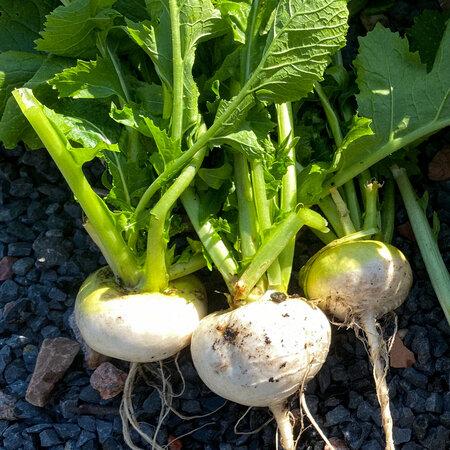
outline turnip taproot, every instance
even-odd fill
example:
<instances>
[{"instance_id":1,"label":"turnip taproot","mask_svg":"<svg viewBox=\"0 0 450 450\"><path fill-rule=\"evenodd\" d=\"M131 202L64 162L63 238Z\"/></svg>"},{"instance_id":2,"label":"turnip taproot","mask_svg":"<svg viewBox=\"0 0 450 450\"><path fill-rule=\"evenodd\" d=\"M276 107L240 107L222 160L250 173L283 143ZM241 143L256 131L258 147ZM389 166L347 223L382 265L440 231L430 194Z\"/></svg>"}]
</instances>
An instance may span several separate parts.
<instances>
[{"instance_id":1,"label":"turnip taproot","mask_svg":"<svg viewBox=\"0 0 450 450\"><path fill-rule=\"evenodd\" d=\"M263 300L252 302L238 308L214 313L203 319L193 334L191 344L191 351L194 364L201 378L210 389L225 398L244 405L259 407L269 407L277 421L282 438L282 444L285 449L295 448L289 414L286 406L287 398L309 382L317 373L325 361L329 349L331 334L329 322L321 311L310 306L302 298L287 298L278 303L272 300Z\"/></svg>"},{"instance_id":2,"label":"turnip taproot","mask_svg":"<svg viewBox=\"0 0 450 450\"><path fill-rule=\"evenodd\" d=\"M409 292L413 280L411 268L406 258L396 247L379 241L369 240L343 242L324 249L311 259L303 268L300 275L300 281L307 297L325 311L356 331L360 328L364 331L367 340L370 359L372 363L377 394L381 409L383 427L385 432L387 449L394 449L393 428L389 404L389 397L386 376L388 357L388 350L377 319L392 311L403 303Z\"/></svg>"},{"instance_id":3,"label":"turnip taproot","mask_svg":"<svg viewBox=\"0 0 450 450\"><path fill-rule=\"evenodd\" d=\"M190 336L200 320L206 313L206 293L203 286L197 278L191 275L170 282L168 289L164 293L127 292L118 286L109 268L106 267L89 276L80 289L75 304L75 313L77 324L87 344L95 350L103 354L132 362L149 362L162 360L175 354L189 344Z\"/></svg>"}]
</instances>

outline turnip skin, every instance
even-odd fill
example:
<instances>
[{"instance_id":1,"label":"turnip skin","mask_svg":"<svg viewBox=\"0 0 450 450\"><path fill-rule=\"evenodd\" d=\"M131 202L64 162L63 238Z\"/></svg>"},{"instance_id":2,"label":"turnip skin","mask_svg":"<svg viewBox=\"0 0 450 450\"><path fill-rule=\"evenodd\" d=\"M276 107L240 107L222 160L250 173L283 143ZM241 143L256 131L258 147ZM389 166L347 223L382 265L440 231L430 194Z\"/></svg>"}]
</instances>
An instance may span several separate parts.
<instances>
[{"instance_id":1,"label":"turnip skin","mask_svg":"<svg viewBox=\"0 0 450 450\"><path fill-rule=\"evenodd\" d=\"M380 317L400 306L406 298L412 285L413 278L411 268L403 253L394 246L379 241L368 240L346 242L326 250L318 256L301 276L304 291L308 298L316 300L320 308L342 321L347 322L350 317L366 315L368 311L372 312L375 319Z\"/></svg>"},{"instance_id":2,"label":"turnip skin","mask_svg":"<svg viewBox=\"0 0 450 450\"><path fill-rule=\"evenodd\" d=\"M345 326L364 330L370 360L373 366L373 373L377 395L381 410L381 416L386 442L386 450L394 450L393 422L389 402L389 392L386 380L389 356L387 344L384 339L377 319L400 306L406 298L411 288L413 279L411 267L402 252L394 246L378 241L367 240L363 241L349 241L326 249L311 260L300 273L300 281L307 296L327 313L342 321Z\"/></svg>"},{"instance_id":3,"label":"turnip skin","mask_svg":"<svg viewBox=\"0 0 450 450\"><path fill-rule=\"evenodd\" d=\"M211 390L225 398L244 405L260 407L270 407L284 404L288 397L314 377L324 363L329 349L331 332L329 322L320 310L311 307L300 298L291 298L279 303L269 300L257 301L235 309L213 313L204 318L193 334L191 344L191 351L194 364L200 377Z\"/></svg>"},{"instance_id":4,"label":"turnip skin","mask_svg":"<svg viewBox=\"0 0 450 450\"><path fill-rule=\"evenodd\" d=\"M103 267L88 277L80 289L75 304L75 318L81 333L87 344L95 350L108 356L132 362L149 362L162 360L175 354L189 344L191 334L207 311L206 302L206 293L202 284L196 277L191 275L172 281L166 293L125 292L117 283L108 267Z\"/></svg>"}]
</instances>

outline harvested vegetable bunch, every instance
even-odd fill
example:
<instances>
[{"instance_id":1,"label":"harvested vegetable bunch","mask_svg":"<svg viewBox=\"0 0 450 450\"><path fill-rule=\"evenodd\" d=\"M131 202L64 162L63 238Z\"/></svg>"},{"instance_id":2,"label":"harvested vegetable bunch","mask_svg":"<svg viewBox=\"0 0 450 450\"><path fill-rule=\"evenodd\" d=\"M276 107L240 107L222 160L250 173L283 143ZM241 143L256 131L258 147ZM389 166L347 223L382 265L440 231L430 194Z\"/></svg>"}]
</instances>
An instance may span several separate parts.
<instances>
[{"instance_id":1,"label":"harvested vegetable bunch","mask_svg":"<svg viewBox=\"0 0 450 450\"><path fill-rule=\"evenodd\" d=\"M329 73L329 80L335 80L326 87L339 106L333 106L322 86L317 85L316 89L334 139L336 151L329 162L312 162L300 175L300 180L307 179L310 172L318 174L314 183L323 183L321 189L314 190L312 185L305 187L300 198L308 204L313 197L333 227L337 238L330 243L328 235L321 235L327 245L315 255L301 270L300 281L307 296L327 312L347 326L364 331L373 368L377 394L380 404L387 449L394 449L393 429L386 379L388 355L388 343L384 341L378 319L399 306L407 296L412 283L412 272L404 255L389 243L392 237L394 222L394 185L389 166L399 184L407 209L423 216L405 177L398 168L397 163L413 166L408 160L412 152L402 152L378 162L394 152L450 124L450 111L447 100L450 84L448 77L440 74L448 60L445 53L450 35L448 25L431 72L427 74L417 55L411 55L408 51L406 40L378 25L374 31L360 41L361 47L355 64L360 92L357 96L359 116L352 117L353 113L349 101L347 80L349 76L338 62ZM448 318L448 271L442 269L442 259L431 243L429 225L421 219L419 242L428 239L423 260L430 260L439 280L437 293L444 292L447 286L446 300L442 302ZM427 82L405 84L404 74L412 70L414 80L435 80L439 87L430 94ZM375 64L370 57L382 48L386 57ZM382 204L378 197L381 176L386 179ZM341 126L348 129L346 136L342 137ZM361 215L360 200L365 211ZM359 183L360 193L355 186L355 181ZM377 240L365 240L372 235ZM420 94L426 98L419 102ZM323 196L327 189L331 195Z\"/></svg>"},{"instance_id":2,"label":"harvested vegetable bunch","mask_svg":"<svg viewBox=\"0 0 450 450\"><path fill-rule=\"evenodd\" d=\"M195 186L185 191L181 197L186 210L211 262L221 273L229 289L229 309L211 314L202 320L192 337L191 351L194 364L200 376L208 387L221 396L244 405L269 407L277 421L284 449L293 449L295 445L287 404L288 397L303 387L319 370L326 358L330 340L330 327L323 313L300 298L286 295L292 268L295 236L304 223L326 232L326 222L319 214L298 204L295 165L295 143L291 106L290 102L304 98L321 78L332 54L344 44L347 27L347 12L345 2L316 0L312 1L217 2L217 6L233 27L233 41L220 66L207 80L216 96L208 106L216 118L203 136L210 136L219 122L221 127L210 142L223 148L201 169Z\"/></svg>"}]
</instances>

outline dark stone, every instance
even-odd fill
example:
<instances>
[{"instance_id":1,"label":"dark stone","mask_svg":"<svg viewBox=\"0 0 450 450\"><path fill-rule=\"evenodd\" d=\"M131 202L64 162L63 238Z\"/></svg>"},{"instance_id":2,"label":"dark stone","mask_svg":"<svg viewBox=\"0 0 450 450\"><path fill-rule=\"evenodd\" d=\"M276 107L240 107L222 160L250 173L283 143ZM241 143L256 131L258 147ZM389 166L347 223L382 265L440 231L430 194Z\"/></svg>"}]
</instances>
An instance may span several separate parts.
<instances>
[{"instance_id":1,"label":"dark stone","mask_svg":"<svg viewBox=\"0 0 450 450\"><path fill-rule=\"evenodd\" d=\"M0 286L0 304L5 304L12 301L16 300L18 296L19 292L19 286L12 280L5 280Z\"/></svg>"},{"instance_id":2,"label":"dark stone","mask_svg":"<svg viewBox=\"0 0 450 450\"><path fill-rule=\"evenodd\" d=\"M82 430L80 434L76 444L78 449L79 448L80 448L89 441L92 440L96 439L96 435L92 432L84 430Z\"/></svg>"},{"instance_id":3,"label":"dark stone","mask_svg":"<svg viewBox=\"0 0 450 450\"><path fill-rule=\"evenodd\" d=\"M376 440L371 440L369 441L364 443L364 450L383 450L385 446L381 446Z\"/></svg>"},{"instance_id":4,"label":"dark stone","mask_svg":"<svg viewBox=\"0 0 450 450\"><path fill-rule=\"evenodd\" d=\"M213 396L211 397L205 397L200 399L202 406L209 411L214 411L222 406L226 403L226 400L221 397L217 396Z\"/></svg>"},{"instance_id":5,"label":"dark stone","mask_svg":"<svg viewBox=\"0 0 450 450\"><path fill-rule=\"evenodd\" d=\"M143 410L151 416L155 415L160 411L161 407L161 400L159 394L157 390L153 390L143 403L142 408Z\"/></svg>"},{"instance_id":6,"label":"dark stone","mask_svg":"<svg viewBox=\"0 0 450 450\"><path fill-rule=\"evenodd\" d=\"M420 389L408 391L406 396L405 405L410 408L416 413L422 413L426 411L425 405L427 396L427 392Z\"/></svg>"},{"instance_id":7,"label":"dark stone","mask_svg":"<svg viewBox=\"0 0 450 450\"><path fill-rule=\"evenodd\" d=\"M67 199L68 194L66 190L59 187L55 185L49 184L40 184L37 190L41 193L48 197L53 201L60 203L64 203Z\"/></svg>"},{"instance_id":8,"label":"dark stone","mask_svg":"<svg viewBox=\"0 0 450 450\"><path fill-rule=\"evenodd\" d=\"M36 261L36 266L44 270L61 265L68 260L70 255L64 247L62 239L42 236L34 241L33 246L33 250L35 251Z\"/></svg>"},{"instance_id":9,"label":"dark stone","mask_svg":"<svg viewBox=\"0 0 450 450\"><path fill-rule=\"evenodd\" d=\"M199 401L197 400L185 400L181 402L181 408L185 413L192 414L200 414L202 411L201 405Z\"/></svg>"},{"instance_id":10,"label":"dark stone","mask_svg":"<svg viewBox=\"0 0 450 450\"><path fill-rule=\"evenodd\" d=\"M18 400L15 405L14 412L15 416L20 419L26 419L28 420L33 419L33 423L38 423L49 422L47 415L44 410L33 405L24 400Z\"/></svg>"},{"instance_id":11,"label":"dark stone","mask_svg":"<svg viewBox=\"0 0 450 450\"><path fill-rule=\"evenodd\" d=\"M59 289L55 287L52 287L49 292L48 295L49 299L51 300L55 300L59 302L63 302L66 300L67 296L64 292Z\"/></svg>"},{"instance_id":12,"label":"dark stone","mask_svg":"<svg viewBox=\"0 0 450 450\"><path fill-rule=\"evenodd\" d=\"M30 195L34 188L32 180L29 178L25 177L23 178L19 178L11 182L10 187L10 192L9 190L10 195L19 198L26 198Z\"/></svg>"},{"instance_id":13,"label":"dark stone","mask_svg":"<svg viewBox=\"0 0 450 450\"><path fill-rule=\"evenodd\" d=\"M364 401L362 401L359 405L357 409L357 418L363 421L370 421L371 418L374 413L374 409L371 405Z\"/></svg>"},{"instance_id":14,"label":"dark stone","mask_svg":"<svg viewBox=\"0 0 450 450\"><path fill-rule=\"evenodd\" d=\"M412 434L410 429L400 428L394 426L393 431L395 444L397 445L409 442L411 439L411 434Z\"/></svg>"},{"instance_id":15,"label":"dark stone","mask_svg":"<svg viewBox=\"0 0 450 450\"><path fill-rule=\"evenodd\" d=\"M41 333L44 338L47 339L51 339L56 338L60 336L60 331L57 326L52 325L48 325L41 329Z\"/></svg>"},{"instance_id":16,"label":"dark stone","mask_svg":"<svg viewBox=\"0 0 450 450\"><path fill-rule=\"evenodd\" d=\"M25 429L25 432L29 434L39 433L44 430L52 427L52 424L50 423L43 423L45 424L40 424L34 425Z\"/></svg>"},{"instance_id":17,"label":"dark stone","mask_svg":"<svg viewBox=\"0 0 450 450\"><path fill-rule=\"evenodd\" d=\"M426 438L422 441L425 447L432 450L439 449L444 449L450 440L450 430L443 427L443 426L439 426L436 428L431 428Z\"/></svg>"},{"instance_id":18,"label":"dark stone","mask_svg":"<svg viewBox=\"0 0 450 450\"><path fill-rule=\"evenodd\" d=\"M204 427L194 432L192 435L196 440L202 443L206 443L213 442L217 441L219 435L219 431L210 426L211 427Z\"/></svg>"},{"instance_id":19,"label":"dark stone","mask_svg":"<svg viewBox=\"0 0 450 450\"><path fill-rule=\"evenodd\" d=\"M443 409L443 405L441 396L437 393L435 392L431 392L426 400L426 406L425 404L426 411L439 414L441 413Z\"/></svg>"},{"instance_id":20,"label":"dark stone","mask_svg":"<svg viewBox=\"0 0 450 450\"><path fill-rule=\"evenodd\" d=\"M74 439L78 437L81 431L80 427L76 424L72 423L63 423L59 424L54 424L54 428L58 435L65 441L69 439Z\"/></svg>"},{"instance_id":21,"label":"dark stone","mask_svg":"<svg viewBox=\"0 0 450 450\"><path fill-rule=\"evenodd\" d=\"M5 387L4 391L8 394L19 398L24 398L26 393L28 383L24 380L17 380L16 382L12 383Z\"/></svg>"},{"instance_id":22,"label":"dark stone","mask_svg":"<svg viewBox=\"0 0 450 450\"><path fill-rule=\"evenodd\" d=\"M103 450L123 450L123 446L116 441L113 437L109 437L104 443L103 441Z\"/></svg>"},{"instance_id":23,"label":"dark stone","mask_svg":"<svg viewBox=\"0 0 450 450\"><path fill-rule=\"evenodd\" d=\"M69 419L74 417L76 413L78 405L78 399L67 399L69 400L64 400L60 402L60 407L62 416L66 419Z\"/></svg>"},{"instance_id":24,"label":"dark stone","mask_svg":"<svg viewBox=\"0 0 450 450\"><path fill-rule=\"evenodd\" d=\"M100 402L101 398L99 392L92 387L92 386L88 385L82 389L79 395L80 400L85 401L83 402L93 403L95 404Z\"/></svg>"},{"instance_id":25,"label":"dark stone","mask_svg":"<svg viewBox=\"0 0 450 450\"><path fill-rule=\"evenodd\" d=\"M42 207L42 204L38 201L32 201L29 205L27 209L27 218L34 222L35 222L45 217L45 211Z\"/></svg>"},{"instance_id":26,"label":"dark stone","mask_svg":"<svg viewBox=\"0 0 450 450\"><path fill-rule=\"evenodd\" d=\"M43 431L39 434L40 442L41 446L44 447L54 447L62 442L60 438L54 429L50 428L52 429L47 429Z\"/></svg>"},{"instance_id":27,"label":"dark stone","mask_svg":"<svg viewBox=\"0 0 450 450\"><path fill-rule=\"evenodd\" d=\"M418 416L417 416L413 423L413 431L415 438L419 440L423 439L426 435L428 427L430 422L429 417L428 415L423 414Z\"/></svg>"},{"instance_id":28,"label":"dark stone","mask_svg":"<svg viewBox=\"0 0 450 450\"><path fill-rule=\"evenodd\" d=\"M328 366L324 365L319 372L316 377L320 390L321 393L324 393L330 385L331 381L331 377L330 372Z\"/></svg>"},{"instance_id":29,"label":"dark stone","mask_svg":"<svg viewBox=\"0 0 450 450\"><path fill-rule=\"evenodd\" d=\"M350 413L344 406L340 405L330 411L326 414L326 424L327 426L331 426L346 422L351 420Z\"/></svg>"},{"instance_id":30,"label":"dark stone","mask_svg":"<svg viewBox=\"0 0 450 450\"><path fill-rule=\"evenodd\" d=\"M77 420L78 423L80 427L87 431L94 432L96 431L96 422L94 417L92 416L87 415L85 416L80 416Z\"/></svg>"},{"instance_id":31,"label":"dark stone","mask_svg":"<svg viewBox=\"0 0 450 450\"><path fill-rule=\"evenodd\" d=\"M112 422L104 421L105 420L96 419L96 428L99 442L102 444L112 435L113 426Z\"/></svg>"},{"instance_id":32,"label":"dark stone","mask_svg":"<svg viewBox=\"0 0 450 450\"><path fill-rule=\"evenodd\" d=\"M427 376L424 375L413 368L409 367L404 369L402 374L404 379L405 379L413 385L422 389L426 389L427 388L428 380Z\"/></svg>"},{"instance_id":33,"label":"dark stone","mask_svg":"<svg viewBox=\"0 0 450 450\"><path fill-rule=\"evenodd\" d=\"M15 243L10 243L8 246L8 255L10 256L21 257L26 257L30 255L31 255L32 249L32 244L31 244L27 242L17 242Z\"/></svg>"},{"instance_id":34,"label":"dark stone","mask_svg":"<svg viewBox=\"0 0 450 450\"><path fill-rule=\"evenodd\" d=\"M14 383L18 380L27 379L28 373L25 367L24 363L22 359L16 359L9 364L6 368L3 373L5 380L8 384Z\"/></svg>"},{"instance_id":35,"label":"dark stone","mask_svg":"<svg viewBox=\"0 0 450 450\"><path fill-rule=\"evenodd\" d=\"M12 360L12 356L11 349L9 346L5 345L0 349L0 375L4 371L6 367Z\"/></svg>"},{"instance_id":36,"label":"dark stone","mask_svg":"<svg viewBox=\"0 0 450 450\"><path fill-rule=\"evenodd\" d=\"M33 267L35 263L34 259L30 257L26 257L20 259L13 264L12 269L14 273L18 276L25 276Z\"/></svg>"},{"instance_id":37,"label":"dark stone","mask_svg":"<svg viewBox=\"0 0 450 450\"><path fill-rule=\"evenodd\" d=\"M415 416L413 412L410 408L406 407L402 407L398 412L398 417L396 421L395 422L399 427L403 428L407 428L411 429Z\"/></svg>"},{"instance_id":38,"label":"dark stone","mask_svg":"<svg viewBox=\"0 0 450 450\"><path fill-rule=\"evenodd\" d=\"M27 207L25 202L21 200L15 201L8 204L4 205L0 208L0 222L7 222L12 221L16 219L20 216L26 211Z\"/></svg>"},{"instance_id":39,"label":"dark stone","mask_svg":"<svg viewBox=\"0 0 450 450\"><path fill-rule=\"evenodd\" d=\"M352 450L356 450L360 449L363 443L365 438L369 435L372 425L370 424L362 424L355 422L349 422L342 430L342 434Z\"/></svg>"},{"instance_id":40,"label":"dark stone","mask_svg":"<svg viewBox=\"0 0 450 450\"><path fill-rule=\"evenodd\" d=\"M440 415L439 419L440 419L441 424L447 428L450 428L450 412L444 412L444 413Z\"/></svg>"},{"instance_id":41,"label":"dark stone","mask_svg":"<svg viewBox=\"0 0 450 450\"><path fill-rule=\"evenodd\" d=\"M411 349L414 353L418 362L423 363L427 362L431 357L431 352L429 339L427 337L427 330L420 326L416 332L415 336L411 344Z\"/></svg>"},{"instance_id":42,"label":"dark stone","mask_svg":"<svg viewBox=\"0 0 450 450\"><path fill-rule=\"evenodd\" d=\"M352 390L349 393L348 407L352 409L357 409L360 404L363 400L363 397L357 392Z\"/></svg>"}]
</instances>

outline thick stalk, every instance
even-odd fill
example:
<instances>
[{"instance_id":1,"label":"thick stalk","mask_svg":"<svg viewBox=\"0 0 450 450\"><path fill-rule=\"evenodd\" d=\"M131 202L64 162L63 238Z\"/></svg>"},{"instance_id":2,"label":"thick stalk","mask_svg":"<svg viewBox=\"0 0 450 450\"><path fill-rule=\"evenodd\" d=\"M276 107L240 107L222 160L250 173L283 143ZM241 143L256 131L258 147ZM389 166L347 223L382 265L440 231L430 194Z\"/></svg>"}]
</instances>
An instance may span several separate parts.
<instances>
[{"instance_id":1,"label":"thick stalk","mask_svg":"<svg viewBox=\"0 0 450 450\"><path fill-rule=\"evenodd\" d=\"M318 205L338 237L342 237L346 235L345 231L340 219L340 214L330 195L319 200Z\"/></svg>"},{"instance_id":2,"label":"thick stalk","mask_svg":"<svg viewBox=\"0 0 450 450\"><path fill-rule=\"evenodd\" d=\"M340 126L340 122L338 117L325 92L319 83L315 83L315 90L318 95L327 118L327 121L330 127L336 146L339 148L344 140ZM352 180L348 180L344 185L345 192L347 197L347 206L349 210L350 216L356 228L360 230L360 221L359 219L360 215L356 192L354 184Z\"/></svg>"},{"instance_id":3,"label":"thick stalk","mask_svg":"<svg viewBox=\"0 0 450 450\"><path fill-rule=\"evenodd\" d=\"M172 119L171 126L172 136L178 143L181 139L183 132L182 128L183 124L183 90L184 86L183 67L183 61L181 51L181 42L180 31L179 12L177 0L169 0L171 27L171 33L170 35L172 40L173 78Z\"/></svg>"},{"instance_id":4,"label":"thick stalk","mask_svg":"<svg viewBox=\"0 0 450 450\"><path fill-rule=\"evenodd\" d=\"M219 235L214 229L213 225L208 221L201 223L199 221L200 203L198 198L195 194L193 188L188 188L183 193L180 198L192 224L205 250L222 276L231 294L233 294L234 286L237 276L238 270L238 266L227 244L226 240Z\"/></svg>"},{"instance_id":5,"label":"thick stalk","mask_svg":"<svg viewBox=\"0 0 450 450\"><path fill-rule=\"evenodd\" d=\"M365 230L378 227L378 210L377 206L378 200L378 190L380 186L377 181L373 181L365 184L365 211L363 229Z\"/></svg>"},{"instance_id":6,"label":"thick stalk","mask_svg":"<svg viewBox=\"0 0 450 450\"><path fill-rule=\"evenodd\" d=\"M190 274L194 273L199 270L206 266L206 261L202 253L193 255L187 262L177 263L170 267L168 271L169 280L174 280Z\"/></svg>"},{"instance_id":7,"label":"thick stalk","mask_svg":"<svg viewBox=\"0 0 450 450\"><path fill-rule=\"evenodd\" d=\"M389 357L386 343L377 328L377 324L375 319L370 313L359 318L360 324L366 336L368 344L368 350L370 359L373 366L373 376L375 381L376 391L381 410L382 425L385 433L386 446L386 450L395 450L393 431L393 422L390 410L389 397L389 392L386 380L387 365Z\"/></svg>"},{"instance_id":8,"label":"thick stalk","mask_svg":"<svg viewBox=\"0 0 450 450\"><path fill-rule=\"evenodd\" d=\"M282 404L271 405L269 408L273 415L276 421L281 437L281 443L284 450L295 450L295 445L293 437L293 427L290 421L290 413L283 402Z\"/></svg>"},{"instance_id":9,"label":"thick stalk","mask_svg":"<svg viewBox=\"0 0 450 450\"><path fill-rule=\"evenodd\" d=\"M263 163L259 160L254 160L250 162L251 170L252 192L253 190L256 213L256 223L258 224L259 240L263 242L265 232L272 226L270 202L267 198L266 186L265 184ZM280 266L278 260L275 260L271 266L267 269L267 275L269 284L268 289L273 289L280 290L282 287Z\"/></svg>"},{"instance_id":10,"label":"thick stalk","mask_svg":"<svg viewBox=\"0 0 450 450\"><path fill-rule=\"evenodd\" d=\"M425 136L433 134L443 128L450 125L450 119L445 118L440 120L434 120L423 126L403 136L395 138L391 138L384 144L377 148L372 149L368 149L366 154L363 158L356 161L338 172L334 177L329 180L323 188L322 194L327 195L330 187L334 186L338 187L342 185L346 182L356 177L362 172L396 151L409 145Z\"/></svg>"},{"instance_id":11,"label":"thick stalk","mask_svg":"<svg viewBox=\"0 0 450 450\"><path fill-rule=\"evenodd\" d=\"M394 166L391 169L398 186L418 245L434 290L443 310L448 323L450 324L450 276L439 250L437 243L434 237L425 214L418 202L415 193L409 180L405 169Z\"/></svg>"},{"instance_id":12,"label":"thick stalk","mask_svg":"<svg viewBox=\"0 0 450 450\"><path fill-rule=\"evenodd\" d=\"M13 90L13 95L23 113L38 135L77 199L88 219L90 233L113 271L127 287L133 287L138 284L141 274L134 256L126 244L116 225L114 217L103 201L92 189L85 177L81 166L75 162L67 149L67 141L56 129L43 111L42 106L34 97L31 90L27 89Z\"/></svg>"},{"instance_id":13,"label":"thick stalk","mask_svg":"<svg viewBox=\"0 0 450 450\"><path fill-rule=\"evenodd\" d=\"M236 193L238 201L239 225L239 234L241 241L241 254L243 259L250 258L255 254L257 246L257 231L256 229L257 221L252 188L249 172L248 163L245 157L241 153L234 154L234 165L235 177Z\"/></svg>"},{"instance_id":14,"label":"thick stalk","mask_svg":"<svg viewBox=\"0 0 450 450\"><path fill-rule=\"evenodd\" d=\"M351 234L357 232L351 220L350 216L349 211L345 202L336 188L331 188L330 191L331 196L339 212L339 218L345 234Z\"/></svg>"},{"instance_id":15,"label":"thick stalk","mask_svg":"<svg viewBox=\"0 0 450 450\"><path fill-rule=\"evenodd\" d=\"M395 188L393 179L388 179L385 183L383 191L382 216L382 225L383 241L386 243L390 243L392 240L394 231L395 213Z\"/></svg>"},{"instance_id":16,"label":"thick stalk","mask_svg":"<svg viewBox=\"0 0 450 450\"><path fill-rule=\"evenodd\" d=\"M292 143L294 130L293 132L294 123L291 103L283 103L276 106L278 127L278 142L280 146L283 142L290 147L288 156L292 163L288 168L282 180L280 199L281 210L287 212L295 210L297 203L297 180L295 163L296 161L295 147ZM287 292L288 287L292 271L292 267L294 258L295 240L295 235L279 255L278 259L281 270L282 288L282 292Z\"/></svg>"},{"instance_id":17,"label":"thick stalk","mask_svg":"<svg viewBox=\"0 0 450 450\"><path fill-rule=\"evenodd\" d=\"M144 279L142 285L142 289L149 292L163 292L168 286L169 277L166 266L166 255L167 243L165 233L165 227L169 212L177 200L190 184L199 168L205 155L206 149L204 149L197 154L190 165L186 167L150 212L150 221L147 239L147 248L146 259L144 269Z\"/></svg>"},{"instance_id":18,"label":"thick stalk","mask_svg":"<svg viewBox=\"0 0 450 450\"><path fill-rule=\"evenodd\" d=\"M280 222L272 233L262 244L252 259L252 261L235 285L235 296L234 300L237 301L247 298L253 288L281 252L301 228L305 224L313 228L316 228L322 231L326 231L326 222L321 215L307 208L299 208L298 211L291 213Z\"/></svg>"}]
</instances>

